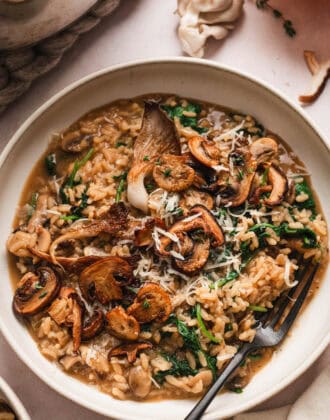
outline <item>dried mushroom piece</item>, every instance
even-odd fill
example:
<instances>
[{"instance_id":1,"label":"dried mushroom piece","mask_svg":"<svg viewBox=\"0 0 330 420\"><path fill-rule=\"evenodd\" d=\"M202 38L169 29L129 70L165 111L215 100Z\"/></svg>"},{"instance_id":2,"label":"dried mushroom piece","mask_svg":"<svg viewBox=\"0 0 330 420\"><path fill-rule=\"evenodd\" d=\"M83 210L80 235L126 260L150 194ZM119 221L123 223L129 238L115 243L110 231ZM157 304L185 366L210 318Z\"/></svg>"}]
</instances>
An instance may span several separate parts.
<instances>
[{"instance_id":1,"label":"dried mushroom piece","mask_svg":"<svg viewBox=\"0 0 330 420\"><path fill-rule=\"evenodd\" d=\"M79 278L79 284L84 298L90 301L98 300L101 304L105 305L114 300L121 300L123 297L122 286L129 284L132 278L132 268L128 262L119 257L107 257L91 265L83 270Z\"/></svg>"},{"instance_id":2,"label":"dried mushroom piece","mask_svg":"<svg viewBox=\"0 0 330 420\"><path fill-rule=\"evenodd\" d=\"M134 144L134 148L133 162L127 178L127 200L135 207L146 213L148 212L148 194L144 185L144 180L146 176L152 172L154 162L161 156L165 154L180 155L180 146L173 123L160 108L158 103L153 102L146 102L145 107L141 130Z\"/></svg>"},{"instance_id":3,"label":"dried mushroom piece","mask_svg":"<svg viewBox=\"0 0 330 420\"><path fill-rule=\"evenodd\" d=\"M29 272L24 275L18 282L13 301L13 306L16 313L26 316L33 315L41 311L54 300L58 293L60 288L60 282L54 271L48 267L39 267L35 273Z\"/></svg>"},{"instance_id":4,"label":"dried mushroom piece","mask_svg":"<svg viewBox=\"0 0 330 420\"><path fill-rule=\"evenodd\" d=\"M300 102L306 104L314 102L324 89L327 80L330 76L330 59L324 62L319 63L313 51L304 51L304 57L307 65L312 75L311 86L309 91L305 94L299 96Z\"/></svg>"},{"instance_id":5,"label":"dried mushroom piece","mask_svg":"<svg viewBox=\"0 0 330 420\"><path fill-rule=\"evenodd\" d=\"M136 361L137 355L140 351L152 348L153 347L152 343L148 342L136 342L134 343L125 343L111 349L108 355L109 361L112 357L125 356L126 356L129 363L132 363Z\"/></svg>"},{"instance_id":6,"label":"dried mushroom piece","mask_svg":"<svg viewBox=\"0 0 330 420\"><path fill-rule=\"evenodd\" d=\"M140 327L138 321L132 316L127 314L123 307L119 306L107 312L106 316L107 324L108 322L107 328L110 333L114 336L120 339L132 341L137 340L140 332Z\"/></svg>"},{"instance_id":7,"label":"dried mushroom piece","mask_svg":"<svg viewBox=\"0 0 330 420\"><path fill-rule=\"evenodd\" d=\"M192 168L185 163L186 160L185 157L166 154L159 158L156 163L153 170L153 175L154 179L158 185L160 187L167 191L173 192L177 192L182 191L188 188L193 184L195 172Z\"/></svg>"},{"instance_id":8,"label":"dried mushroom piece","mask_svg":"<svg viewBox=\"0 0 330 420\"><path fill-rule=\"evenodd\" d=\"M168 318L172 310L171 300L167 292L159 285L154 283L147 283L139 290L133 304L127 308L127 313L135 318L139 323L147 323L152 321L165 322Z\"/></svg>"}]
</instances>

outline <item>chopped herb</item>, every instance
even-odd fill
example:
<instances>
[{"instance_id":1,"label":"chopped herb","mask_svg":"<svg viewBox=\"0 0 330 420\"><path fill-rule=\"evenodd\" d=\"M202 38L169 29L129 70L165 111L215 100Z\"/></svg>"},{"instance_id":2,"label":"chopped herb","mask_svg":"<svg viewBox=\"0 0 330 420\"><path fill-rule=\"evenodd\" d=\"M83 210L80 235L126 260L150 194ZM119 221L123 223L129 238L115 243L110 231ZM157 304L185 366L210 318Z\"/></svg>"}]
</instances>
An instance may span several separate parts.
<instances>
[{"instance_id":1,"label":"chopped herb","mask_svg":"<svg viewBox=\"0 0 330 420\"><path fill-rule=\"evenodd\" d=\"M236 270L232 270L232 271L228 273L225 277L217 281L209 287L212 289L216 288L215 287L215 286L220 287L224 286L226 284L231 281L236 280L234 279L238 278L239 274Z\"/></svg>"},{"instance_id":2,"label":"chopped herb","mask_svg":"<svg viewBox=\"0 0 330 420\"><path fill-rule=\"evenodd\" d=\"M140 288L135 288L130 286L126 286L126 290L127 289L131 292L135 294L137 294L139 289Z\"/></svg>"},{"instance_id":3,"label":"chopped herb","mask_svg":"<svg viewBox=\"0 0 330 420\"><path fill-rule=\"evenodd\" d=\"M245 162L244 157L244 156L237 152L233 152L230 154L230 158L233 164L233 165L238 166L243 166Z\"/></svg>"},{"instance_id":4,"label":"chopped herb","mask_svg":"<svg viewBox=\"0 0 330 420\"><path fill-rule=\"evenodd\" d=\"M183 376L187 376L191 375L194 376L198 373L198 369L192 369L186 359L178 359L176 355L172 355L163 353L162 357L172 364L171 368L167 370L163 371L159 371L154 377L155 380L160 383L160 384L164 382L166 376L171 375L177 377Z\"/></svg>"},{"instance_id":5,"label":"chopped herb","mask_svg":"<svg viewBox=\"0 0 330 420\"><path fill-rule=\"evenodd\" d=\"M171 169L167 168L163 173L165 177L169 177L171 173Z\"/></svg>"},{"instance_id":6,"label":"chopped herb","mask_svg":"<svg viewBox=\"0 0 330 420\"><path fill-rule=\"evenodd\" d=\"M122 192L125 190L125 185L127 177L127 172L125 172L118 176L113 176L114 179L119 180L120 180L116 193L115 202L117 203L120 201Z\"/></svg>"},{"instance_id":7,"label":"chopped herb","mask_svg":"<svg viewBox=\"0 0 330 420\"><path fill-rule=\"evenodd\" d=\"M45 297L48 293L46 290L45 292L42 292L44 293L40 294L38 298L41 299Z\"/></svg>"},{"instance_id":8,"label":"chopped herb","mask_svg":"<svg viewBox=\"0 0 330 420\"><path fill-rule=\"evenodd\" d=\"M185 127L190 127L194 130L201 134L207 132L208 128L198 126L198 117L201 111L200 105L192 103L190 103L185 107L178 105L173 107L168 105L162 105L162 109L165 110L168 115L173 120L175 117L179 118L181 124ZM192 112L196 114L196 116L188 117L183 114L185 112Z\"/></svg>"},{"instance_id":9,"label":"chopped herb","mask_svg":"<svg viewBox=\"0 0 330 420\"><path fill-rule=\"evenodd\" d=\"M201 331L205 337L206 337L212 342L217 344L221 342L221 340L217 339L206 327L202 318L201 311L201 307L200 303L197 303L196 306L196 315L198 324Z\"/></svg>"},{"instance_id":10,"label":"chopped herb","mask_svg":"<svg viewBox=\"0 0 330 420\"><path fill-rule=\"evenodd\" d=\"M250 305L249 304L248 309L249 309L256 312L267 312L268 310L268 309L262 306Z\"/></svg>"},{"instance_id":11,"label":"chopped herb","mask_svg":"<svg viewBox=\"0 0 330 420\"><path fill-rule=\"evenodd\" d=\"M233 330L233 328L232 323L227 323L226 325L225 323L225 327L224 331L225 333Z\"/></svg>"},{"instance_id":12,"label":"chopped herb","mask_svg":"<svg viewBox=\"0 0 330 420\"><path fill-rule=\"evenodd\" d=\"M75 161L73 169L70 175L69 176L68 180L66 183L66 187L71 188L74 186L75 186L75 178L78 171L80 169L84 166L94 153L94 148L91 148L85 156L80 161L78 160Z\"/></svg>"},{"instance_id":13,"label":"chopped herb","mask_svg":"<svg viewBox=\"0 0 330 420\"><path fill-rule=\"evenodd\" d=\"M148 300L146 299L144 299L143 304L143 308L146 309L150 308L150 304Z\"/></svg>"},{"instance_id":14,"label":"chopped herb","mask_svg":"<svg viewBox=\"0 0 330 420\"><path fill-rule=\"evenodd\" d=\"M183 209L179 207L178 207L175 212L176 215L178 216L182 216L183 214Z\"/></svg>"},{"instance_id":15,"label":"chopped herb","mask_svg":"<svg viewBox=\"0 0 330 420\"><path fill-rule=\"evenodd\" d=\"M149 193L150 192L156 187L152 184L148 184L146 185L146 189Z\"/></svg>"},{"instance_id":16,"label":"chopped herb","mask_svg":"<svg viewBox=\"0 0 330 420\"><path fill-rule=\"evenodd\" d=\"M115 145L116 148L118 148L122 146L126 146L126 143L121 142L117 142Z\"/></svg>"},{"instance_id":17,"label":"chopped herb","mask_svg":"<svg viewBox=\"0 0 330 420\"><path fill-rule=\"evenodd\" d=\"M156 166L157 164L157 166L161 165L161 161L160 158L158 158L155 163Z\"/></svg>"},{"instance_id":18,"label":"chopped herb","mask_svg":"<svg viewBox=\"0 0 330 420\"><path fill-rule=\"evenodd\" d=\"M56 157L55 153L51 153L45 157L45 165L47 172L49 176L55 176L56 174Z\"/></svg>"},{"instance_id":19,"label":"chopped herb","mask_svg":"<svg viewBox=\"0 0 330 420\"><path fill-rule=\"evenodd\" d=\"M143 161L149 161L150 160L149 156L146 155L143 157Z\"/></svg>"},{"instance_id":20,"label":"chopped herb","mask_svg":"<svg viewBox=\"0 0 330 420\"><path fill-rule=\"evenodd\" d=\"M244 172L242 170L238 170L238 172L237 176L240 181L243 180L244 176Z\"/></svg>"},{"instance_id":21,"label":"chopped herb","mask_svg":"<svg viewBox=\"0 0 330 420\"><path fill-rule=\"evenodd\" d=\"M45 286L41 285L39 282L34 285L35 290L39 290L43 288Z\"/></svg>"},{"instance_id":22,"label":"chopped herb","mask_svg":"<svg viewBox=\"0 0 330 420\"><path fill-rule=\"evenodd\" d=\"M71 215L62 216L59 218L66 221L70 221L68 220L74 221L79 219L83 217L82 212L87 206L88 204L88 199L89 197L87 193L89 186L89 184L87 184L81 196L80 200L80 204L77 206L71 206Z\"/></svg>"},{"instance_id":23,"label":"chopped herb","mask_svg":"<svg viewBox=\"0 0 330 420\"><path fill-rule=\"evenodd\" d=\"M236 393L239 394L243 393L243 389L239 387L234 387L229 389L231 390L231 391Z\"/></svg>"},{"instance_id":24,"label":"chopped herb","mask_svg":"<svg viewBox=\"0 0 330 420\"><path fill-rule=\"evenodd\" d=\"M262 176L260 185L263 186L265 186L267 183L269 168L270 167L267 167L264 172Z\"/></svg>"}]
</instances>

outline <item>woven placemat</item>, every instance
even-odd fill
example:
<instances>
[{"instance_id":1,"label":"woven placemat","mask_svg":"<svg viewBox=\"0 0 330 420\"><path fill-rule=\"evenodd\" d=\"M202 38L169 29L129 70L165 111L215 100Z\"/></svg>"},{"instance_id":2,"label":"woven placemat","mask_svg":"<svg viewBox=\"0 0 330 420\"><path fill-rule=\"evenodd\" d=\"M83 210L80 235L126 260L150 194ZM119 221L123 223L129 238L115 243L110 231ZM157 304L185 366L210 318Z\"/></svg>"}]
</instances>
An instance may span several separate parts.
<instances>
[{"instance_id":1,"label":"woven placemat","mask_svg":"<svg viewBox=\"0 0 330 420\"><path fill-rule=\"evenodd\" d=\"M119 4L121 0L100 0L94 7L81 17L73 24L60 32L46 39L31 47L28 47L17 50L0 52L0 114L4 111L10 103L16 99L26 91L34 80L51 70L60 62L63 55L77 40L79 36L87 32L97 25L103 17L108 15L114 11Z\"/></svg>"}]
</instances>

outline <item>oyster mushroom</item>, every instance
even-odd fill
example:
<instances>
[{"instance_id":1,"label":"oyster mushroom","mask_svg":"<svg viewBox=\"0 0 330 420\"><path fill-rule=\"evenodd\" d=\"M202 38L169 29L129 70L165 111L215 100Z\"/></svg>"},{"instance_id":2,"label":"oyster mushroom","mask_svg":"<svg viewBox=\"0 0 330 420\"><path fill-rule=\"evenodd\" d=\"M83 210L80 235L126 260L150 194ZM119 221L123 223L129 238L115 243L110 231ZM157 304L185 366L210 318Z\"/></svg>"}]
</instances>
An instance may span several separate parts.
<instances>
[{"instance_id":1,"label":"oyster mushroom","mask_svg":"<svg viewBox=\"0 0 330 420\"><path fill-rule=\"evenodd\" d=\"M54 271L48 267L39 267L35 273L29 272L24 275L18 282L13 301L13 307L16 313L26 316L33 315L41 311L54 300L60 289L60 282Z\"/></svg>"},{"instance_id":2,"label":"oyster mushroom","mask_svg":"<svg viewBox=\"0 0 330 420\"><path fill-rule=\"evenodd\" d=\"M83 307L80 301L80 299L75 289L71 287L63 286L60 291L59 296L52 304L48 310L49 315L51 316L58 325L64 325L72 329L73 345L74 351L78 351L80 346L82 333L82 327Z\"/></svg>"},{"instance_id":3,"label":"oyster mushroom","mask_svg":"<svg viewBox=\"0 0 330 420\"><path fill-rule=\"evenodd\" d=\"M132 341L137 340L140 332L140 327L138 321L132 316L127 314L125 310L120 306L119 306L107 312L106 316L107 324L108 322L107 328L110 333L114 336L120 339Z\"/></svg>"},{"instance_id":4,"label":"oyster mushroom","mask_svg":"<svg viewBox=\"0 0 330 420\"><path fill-rule=\"evenodd\" d=\"M204 165L212 168L219 164L220 156L220 151L214 142L206 139L200 136L194 136L188 140L188 146L191 153L196 159Z\"/></svg>"},{"instance_id":5,"label":"oyster mushroom","mask_svg":"<svg viewBox=\"0 0 330 420\"><path fill-rule=\"evenodd\" d=\"M112 357L125 356L126 356L129 363L131 363L135 362L137 357L137 353L143 350L149 349L153 347L152 343L148 342L136 342L134 343L125 343L111 349L108 355L108 358L111 359Z\"/></svg>"},{"instance_id":6,"label":"oyster mushroom","mask_svg":"<svg viewBox=\"0 0 330 420\"><path fill-rule=\"evenodd\" d=\"M143 369L142 366L137 366L130 368L128 378L128 383L131 390L134 395L139 398L145 398L149 394L151 387L151 376L150 372Z\"/></svg>"},{"instance_id":7,"label":"oyster mushroom","mask_svg":"<svg viewBox=\"0 0 330 420\"><path fill-rule=\"evenodd\" d=\"M158 185L160 187L167 191L173 192L177 192L185 190L193 184L194 180L195 171L189 166L185 163L185 157L167 154L160 157L153 169L153 175L154 179Z\"/></svg>"},{"instance_id":8,"label":"oyster mushroom","mask_svg":"<svg viewBox=\"0 0 330 420\"><path fill-rule=\"evenodd\" d=\"M129 283L132 277L132 268L128 262L119 257L106 257L84 269L80 275L79 280L80 289L85 299L93 302L96 298L101 304L105 305L114 300L119 300L123 298L122 286Z\"/></svg>"},{"instance_id":9,"label":"oyster mushroom","mask_svg":"<svg viewBox=\"0 0 330 420\"><path fill-rule=\"evenodd\" d=\"M327 80L330 76L330 59L322 63L319 63L313 51L304 51L304 57L307 65L312 75L311 87L307 93L303 95L299 96L299 101L305 104L314 102L323 90Z\"/></svg>"},{"instance_id":10,"label":"oyster mushroom","mask_svg":"<svg viewBox=\"0 0 330 420\"><path fill-rule=\"evenodd\" d=\"M154 283L147 283L139 290L133 304L127 308L127 314L132 315L139 323L147 323L152 321L165 322L168 318L172 310L171 300L167 292L159 285Z\"/></svg>"},{"instance_id":11,"label":"oyster mushroom","mask_svg":"<svg viewBox=\"0 0 330 420\"><path fill-rule=\"evenodd\" d=\"M101 333L105 324L103 312L99 309L95 309L91 317L87 318L88 319L84 321L82 328L81 335L82 342L83 341L89 340Z\"/></svg>"},{"instance_id":12,"label":"oyster mushroom","mask_svg":"<svg viewBox=\"0 0 330 420\"><path fill-rule=\"evenodd\" d=\"M268 181L270 182L272 189L269 197L264 200L264 203L269 206L274 206L280 204L283 200L287 192L288 188L288 184L287 179L284 173L277 167L270 165L268 172Z\"/></svg>"},{"instance_id":13,"label":"oyster mushroom","mask_svg":"<svg viewBox=\"0 0 330 420\"><path fill-rule=\"evenodd\" d=\"M146 213L148 212L148 194L144 185L144 180L147 175L151 173L156 159L164 154L169 154L180 155L180 146L176 134L174 124L160 109L158 104L153 102L146 102L145 107L141 130L134 144L134 150L132 166L128 174L127 181L127 200L135 207Z\"/></svg>"},{"instance_id":14,"label":"oyster mushroom","mask_svg":"<svg viewBox=\"0 0 330 420\"><path fill-rule=\"evenodd\" d=\"M67 152L78 153L79 153L86 149L90 147L93 139L93 136L89 134L82 134L79 130L75 130L73 131L68 131L62 135L61 146L62 149Z\"/></svg>"}]
</instances>

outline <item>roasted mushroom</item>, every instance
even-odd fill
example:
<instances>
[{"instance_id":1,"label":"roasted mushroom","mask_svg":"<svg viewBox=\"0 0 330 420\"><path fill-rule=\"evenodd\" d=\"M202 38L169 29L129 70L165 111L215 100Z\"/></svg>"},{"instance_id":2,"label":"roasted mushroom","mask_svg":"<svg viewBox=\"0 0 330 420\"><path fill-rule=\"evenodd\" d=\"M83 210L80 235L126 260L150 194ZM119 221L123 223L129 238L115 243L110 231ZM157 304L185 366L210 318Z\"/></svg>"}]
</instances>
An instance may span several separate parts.
<instances>
[{"instance_id":1,"label":"roasted mushroom","mask_svg":"<svg viewBox=\"0 0 330 420\"><path fill-rule=\"evenodd\" d=\"M128 378L128 383L132 392L136 397L140 398L144 398L149 394L151 387L152 382L151 381L151 376L150 372L143 369L142 366L135 366L130 368Z\"/></svg>"},{"instance_id":2,"label":"roasted mushroom","mask_svg":"<svg viewBox=\"0 0 330 420\"><path fill-rule=\"evenodd\" d=\"M273 159L277 157L278 153L278 146L277 142L273 139L268 137L264 137L256 140L250 145L250 152L252 156L256 161L258 165L263 164L270 164Z\"/></svg>"},{"instance_id":3,"label":"roasted mushroom","mask_svg":"<svg viewBox=\"0 0 330 420\"><path fill-rule=\"evenodd\" d=\"M200 204L204 206L209 210L211 210L214 206L214 202L213 198L210 194L206 192L200 191L194 188L189 188L188 190L183 193L179 203L179 206L183 211L185 215L188 213L193 206Z\"/></svg>"},{"instance_id":4,"label":"roasted mushroom","mask_svg":"<svg viewBox=\"0 0 330 420\"><path fill-rule=\"evenodd\" d=\"M138 292L133 304L127 308L127 313L135 318L139 323L147 323L155 320L158 322L165 322L168 318L172 310L171 300L167 292L159 285L154 283L146 283Z\"/></svg>"},{"instance_id":5,"label":"roasted mushroom","mask_svg":"<svg viewBox=\"0 0 330 420\"><path fill-rule=\"evenodd\" d=\"M272 189L269 198L264 199L264 203L269 206L274 206L280 204L283 200L287 191L288 187L287 179L284 173L277 167L270 165L268 172L268 180L272 187Z\"/></svg>"},{"instance_id":6,"label":"roasted mushroom","mask_svg":"<svg viewBox=\"0 0 330 420\"><path fill-rule=\"evenodd\" d=\"M108 324L107 328L112 335L120 339L132 341L137 340L140 332L140 327L138 321L132 316L127 314L123 307L119 306L107 312L106 317Z\"/></svg>"},{"instance_id":7,"label":"roasted mushroom","mask_svg":"<svg viewBox=\"0 0 330 420\"><path fill-rule=\"evenodd\" d=\"M146 213L148 212L148 194L144 185L144 180L147 174L152 172L154 162L162 155L167 154L180 155L180 145L176 135L174 124L160 109L158 104L153 102L146 102L141 130L134 144L134 154L132 166L128 174L127 181L127 199L132 205Z\"/></svg>"},{"instance_id":8,"label":"roasted mushroom","mask_svg":"<svg viewBox=\"0 0 330 420\"><path fill-rule=\"evenodd\" d=\"M90 147L93 139L93 136L89 134L82 134L79 130L75 130L73 131L67 131L67 132L63 134L61 142L61 147L65 152L79 153L86 149Z\"/></svg>"},{"instance_id":9,"label":"roasted mushroom","mask_svg":"<svg viewBox=\"0 0 330 420\"><path fill-rule=\"evenodd\" d=\"M90 301L98 300L101 304L105 305L114 300L119 300L123 298L122 286L127 284L131 281L132 275L132 268L128 262L119 257L107 257L91 265L83 270L79 278L79 284L84 298Z\"/></svg>"},{"instance_id":10,"label":"roasted mushroom","mask_svg":"<svg viewBox=\"0 0 330 420\"><path fill-rule=\"evenodd\" d=\"M193 184L194 180L195 171L189 166L185 163L185 157L167 154L160 157L156 163L153 170L153 176L158 186L162 188L167 191L175 192L182 191L188 188Z\"/></svg>"},{"instance_id":11,"label":"roasted mushroom","mask_svg":"<svg viewBox=\"0 0 330 420\"><path fill-rule=\"evenodd\" d=\"M11 234L8 239L6 244L8 251L15 255L19 257L31 257L32 255L30 248L37 249L35 250L44 253L48 251L51 243L51 237L49 231L41 226L38 226L33 233L26 232L19 230Z\"/></svg>"},{"instance_id":12,"label":"roasted mushroom","mask_svg":"<svg viewBox=\"0 0 330 420\"><path fill-rule=\"evenodd\" d=\"M81 340L82 328L83 306L77 293L75 289L71 287L63 286L60 291L59 296L52 304L48 311L49 314L54 320L58 325L64 325L72 329L73 345L74 351L78 351L80 346Z\"/></svg>"},{"instance_id":13,"label":"roasted mushroom","mask_svg":"<svg viewBox=\"0 0 330 420\"><path fill-rule=\"evenodd\" d=\"M24 275L18 282L13 301L13 306L16 313L26 316L35 314L39 312L52 302L58 294L60 287L60 282L54 271L48 267L39 267L35 273L29 272Z\"/></svg>"},{"instance_id":14,"label":"roasted mushroom","mask_svg":"<svg viewBox=\"0 0 330 420\"><path fill-rule=\"evenodd\" d=\"M142 342L126 343L120 345L111 349L108 355L108 358L111 359L112 357L125 356L126 356L129 363L131 363L135 362L137 357L137 353L143 350L152 348L153 347L152 343L143 341Z\"/></svg>"},{"instance_id":15,"label":"roasted mushroom","mask_svg":"<svg viewBox=\"0 0 330 420\"><path fill-rule=\"evenodd\" d=\"M213 141L210 141L200 136L194 136L188 140L188 146L191 153L196 159L204 165L212 168L218 166L221 155L219 149Z\"/></svg>"},{"instance_id":16,"label":"roasted mushroom","mask_svg":"<svg viewBox=\"0 0 330 420\"><path fill-rule=\"evenodd\" d=\"M84 321L82 328L81 337L82 341L90 340L91 339L99 334L100 334L103 329L105 323L103 313L100 309L96 309L93 313L91 317Z\"/></svg>"},{"instance_id":17,"label":"roasted mushroom","mask_svg":"<svg viewBox=\"0 0 330 420\"><path fill-rule=\"evenodd\" d=\"M181 250L180 253L184 258L183 260L179 259L175 259L174 262L175 265L178 269L186 274L194 275L195 274L204 267L208 259L210 251L210 238L206 237L203 231L200 234L199 232L195 233L193 232L190 234L194 236L194 245L192 251L189 253L185 253L184 249Z\"/></svg>"}]
</instances>

